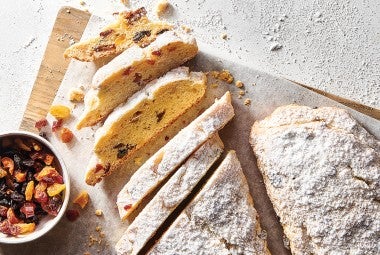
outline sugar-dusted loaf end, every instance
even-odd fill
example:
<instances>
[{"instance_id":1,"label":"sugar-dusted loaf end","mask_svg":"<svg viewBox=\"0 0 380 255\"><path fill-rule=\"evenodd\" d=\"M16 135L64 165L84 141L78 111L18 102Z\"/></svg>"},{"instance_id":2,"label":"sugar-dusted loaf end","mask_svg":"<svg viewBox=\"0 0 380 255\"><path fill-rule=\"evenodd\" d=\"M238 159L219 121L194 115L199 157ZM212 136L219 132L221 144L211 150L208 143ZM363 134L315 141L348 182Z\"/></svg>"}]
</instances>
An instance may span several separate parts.
<instances>
[{"instance_id":1,"label":"sugar-dusted loaf end","mask_svg":"<svg viewBox=\"0 0 380 255\"><path fill-rule=\"evenodd\" d=\"M117 200L117 204L120 216L124 220L134 211L144 198L152 192L167 176L176 171L177 167L200 146L214 134L224 127L234 116L234 109L231 103L231 93L227 91L224 95L193 121L188 126L183 129L175 136L163 147L144 163L134 174L129 181L118 194Z\"/></svg>"},{"instance_id":2,"label":"sugar-dusted loaf end","mask_svg":"<svg viewBox=\"0 0 380 255\"><path fill-rule=\"evenodd\" d=\"M263 120L255 122L252 128L250 141L257 158L259 168L263 175L264 182L270 199L284 229L285 234L289 240L291 252L296 255L307 254L379 254L380 232L380 207L379 198L380 176L380 142L371 135L345 110L333 107L323 107L315 109L307 106L287 105L278 108L269 116Z\"/></svg>"},{"instance_id":3,"label":"sugar-dusted loaf end","mask_svg":"<svg viewBox=\"0 0 380 255\"><path fill-rule=\"evenodd\" d=\"M270 254L266 244L266 240L262 238L260 224L258 218L258 214L253 205L253 201L250 195L248 184L243 172L239 161L234 151L230 151L222 162L202 189L184 210L164 234L155 244L148 253L152 255L164 255L179 254L183 255L202 254L244 254L261 255Z\"/></svg>"},{"instance_id":4,"label":"sugar-dusted loaf end","mask_svg":"<svg viewBox=\"0 0 380 255\"><path fill-rule=\"evenodd\" d=\"M129 97L142 88L149 82L161 76L170 70L179 66L195 56L198 52L198 48L194 37L179 31L169 31L159 35L155 41L145 48L141 48L137 46L131 47L107 64L99 69L93 77L92 87L85 97L85 108L77 124L78 129L85 127L94 125L106 118L109 113L120 104L126 101Z\"/></svg>"},{"instance_id":5,"label":"sugar-dusted loaf end","mask_svg":"<svg viewBox=\"0 0 380 255\"><path fill-rule=\"evenodd\" d=\"M125 161L129 160L136 151L150 142L161 132L178 118L202 99L205 94L206 88L206 77L204 73L190 72L188 67L179 67L169 72L162 77L148 84L145 88L134 95L124 104L115 109L113 113L109 115L103 126L97 130L95 137L95 142L93 150L96 159L96 164L90 164L86 177L86 183L93 185L101 180L103 176L107 175L119 168ZM100 166L102 166L103 171L99 171Z\"/></svg>"},{"instance_id":6,"label":"sugar-dusted loaf end","mask_svg":"<svg viewBox=\"0 0 380 255\"><path fill-rule=\"evenodd\" d=\"M99 36L85 41L76 43L65 50L64 55L65 58L74 58L81 61L89 62L108 57L114 57L133 45L137 45L141 47L145 47L155 40L158 35L164 32L172 29L172 25L161 22L151 22L146 16L146 11L143 7L133 11L125 11L119 13L117 21L102 29Z\"/></svg>"},{"instance_id":7,"label":"sugar-dusted loaf end","mask_svg":"<svg viewBox=\"0 0 380 255\"><path fill-rule=\"evenodd\" d=\"M134 255L138 254L147 242L152 238L159 228L169 216L187 196L191 193L194 188L215 162L219 158L223 151L224 146L218 135L215 134L193 153L168 181L158 192L139 215L135 218L133 222L128 228L115 246L118 255Z\"/></svg>"}]
</instances>

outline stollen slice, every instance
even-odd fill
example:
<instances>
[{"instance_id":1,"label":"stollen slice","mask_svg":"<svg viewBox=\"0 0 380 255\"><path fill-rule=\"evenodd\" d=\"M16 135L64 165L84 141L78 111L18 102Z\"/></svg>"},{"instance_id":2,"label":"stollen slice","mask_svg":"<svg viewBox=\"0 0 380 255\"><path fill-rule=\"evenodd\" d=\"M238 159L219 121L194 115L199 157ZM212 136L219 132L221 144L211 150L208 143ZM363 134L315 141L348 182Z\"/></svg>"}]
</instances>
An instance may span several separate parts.
<instances>
[{"instance_id":1,"label":"stollen slice","mask_svg":"<svg viewBox=\"0 0 380 255\"><path fill-rule=\"evenodd\" d=\"M162 77L151 82L143 89L135 94L124 104L115 109L106 120L103 126L96 131L92 158L87 168L86 179L87 184L93 185L102 180L103 177L112 173L113 171L121 169L125 164L137 151L153 142L156 137L167 128L176 120L199 102L204 97L206 89L206 75L201 72L189 72L189 67L179 67L169 72Z\"/></svg>"},{"instance_id":2,"label":"stollen slice","mask_svg":"<svg viewBox=\"0 0 380 255\"><path fill-rule=\"evenodd\" d=\"M258 166L263 175L264 180L269 197L284 229L285 234L289 241L292 254L379 254L380 248L380 141L376 139L370 134L345 110L334 107L323 107L314 109L307 106L289 105L277 108L272 114L263 120L255 122L252 128L250 141L258 160Z\"/></svg>"},{"instance_id":3,"label":"stollen slice","mask_svg":"<svg viewBox=\"0 0 380 255\"><path fill-rule=\"evenodd\" d=\"M154 197L139 214L128 228L116 245L117 254L122 255L127 255L138 254L147 242L153 237L157 230L177 207L190 193L197 184L207 172L208 170L220 156L223 151L223 144L217 134L213 136L194 152L159 191Z\"/></svg>"},{"instance_id":4,"label":"stollen slice","mask_svg":"<svg viewBox=\"0 0 380 255\"><path fill-rule=\"evenodd\" d=\"M266 240L261 237L262 235L257 213L253 205L253 201L250 195L248 185L239 161L234 151L230 151L217 169L201 190L162 236L155 244L148 253L152 255L164 255L179 254L183 255L192 254L235 254L256 255L270 254L266 244Z\"/></svg>"},{"instance_id":5,"label":"stollen slice","mask_svg":"<svg viewBox=\"0 0 380 255\"><path fill-rule=\"evenodd\" d=\"M89 62L111 57L114 57L133 45L136 45L140 47L145 47L155 40L158 35L172 29L172 25L162 22L152 22L147 17L145 8L143 7L136 10L119 12L117 21L103 28L99 35L99 36L83 41L74 44L65 50L64 55L65 58L74 58L81 61Z\"/></svg>"},{"instance_id":6,"label":"stollen slice","mask_svg":"<svg viewBox=\"0 0 380 255\"><path fill-rule=\"evenodd\" d=\"M168 31L157 36L155 41L145 48L134 46L128 49L98 70L93 77L91 88L86 94L84 100L84 110L76 125L77 129L95 125L103 120L119 105L124 102L137 91L142 89L147 83L163 75L171 69L178 67L195 56L198 52L198 48L194 37L181 31Z\"/></svg>"},{"instance_id":7,"label":"stollen slice","mask_svg":"<svg viewBox=\"0 0 380 255\"><path fill-rule=\"evenodd\" d=\"M214 134L224 127L234 116L234 110L231 101L231 96L230 92L226 92L225 94L192 122L175 136L163 147L144 163L133 175L127 184L121 190L117 197L117 205L121 219L125 219L131 212L135 210L145 197L149 194L157 187L185 161L193 152Z\"/></svg>"}]
</instances>

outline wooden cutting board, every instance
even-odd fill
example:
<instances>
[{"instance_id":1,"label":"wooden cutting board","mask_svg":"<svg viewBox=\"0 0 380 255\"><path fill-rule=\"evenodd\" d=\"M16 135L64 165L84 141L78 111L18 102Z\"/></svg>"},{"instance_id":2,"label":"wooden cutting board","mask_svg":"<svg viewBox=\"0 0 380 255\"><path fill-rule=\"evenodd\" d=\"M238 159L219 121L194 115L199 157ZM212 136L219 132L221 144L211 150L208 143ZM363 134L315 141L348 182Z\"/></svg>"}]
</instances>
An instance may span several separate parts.
<instances>
[{"instance_id":1,"label":"wooden cutting board","mask_svg":"<svg viewBox=\"0 0 380 255\"><path fill-rule=\"evenodd\" d=\"M46 116L50 106L60 85L69 63L69 60L64 59L63 52L69 45L70 40L79 41L88 22L91 15L90 13L69 7L64 7L59 10L42 62L40 66L39 71L30 96L20 127L21 130L25 130L33 132L38 132L34 127L36 121ZM303 84L296 83L314 91L360 112L380 120L380 110L340 97L315 89Z\"/></svg>"}]
</instances>

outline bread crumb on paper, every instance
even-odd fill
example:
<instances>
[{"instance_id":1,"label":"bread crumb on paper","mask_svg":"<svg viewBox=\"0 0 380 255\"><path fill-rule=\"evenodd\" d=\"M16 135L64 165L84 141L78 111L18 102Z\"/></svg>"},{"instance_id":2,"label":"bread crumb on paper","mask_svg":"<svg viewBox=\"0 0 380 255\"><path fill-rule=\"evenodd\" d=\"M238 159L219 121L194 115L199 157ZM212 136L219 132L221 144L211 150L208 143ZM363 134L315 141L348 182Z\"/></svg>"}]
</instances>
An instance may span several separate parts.
<instances>
[{"instance_id":1,"label":"bread crumb on paper","mask_svg":"<svg viewBox=\"0 0 380 255\"><path fill-rule=\"evenodd\" d=\"M235 86L239 88L241 88L245 85L244 84L242 81L238 80L235 82Z\"/></svg>"},{"instance_id":2,"label":"bread crumb on paper","mask_svg":"<svg viewBox=\"0 0 380 255\"><path fill-rule=\"evenodd\" d=\"M79 88L71 88L69 92L69 100L72 102L83 102L84 100L84 96L85 94L83 90Z\"/></svg>"},{"instance_id":3,"label":"bread crumb on paper","mask_svg":"<svg viewBox=\"0 0 380 255\"><path fill-rule=\"evenodd\" d=\"M163 16L168 9L169 9L170 5L168 1L166 0L161 0L157 3L155 13L156 11L156 16L159 17Z\"/></svg>"},{"instance_id":4,"label":"bread crumb on paper","mask_svg":"<svg viewBox=\"0 0 380 255\"><path fill-rule=\"evenodd\" d=\"M251 104L251 99L247 98L244 100L244 104L248 106Z\"/></svg>"},{"instance_id":5,"label":"bread crumb on paper","mask_svg":"<svg viewBox=\"0 0 380 255\"><path fill-rule=\"evenodd\" d=\"M220 36L223 40L227 40L228 38L227 34L226 33L222 33Z\"/></svg>"},{"instance_id":6,"label":"bread crumb on paper","mask_svg":"<svg viewBox=\"0 0 380 255\"><path fill-rule=\"evenodd\" d=\"M97 209L95 212L95 215L98 216L102 216L103 214L103 213L101 209Z\"/></svg>"}]
</instances>

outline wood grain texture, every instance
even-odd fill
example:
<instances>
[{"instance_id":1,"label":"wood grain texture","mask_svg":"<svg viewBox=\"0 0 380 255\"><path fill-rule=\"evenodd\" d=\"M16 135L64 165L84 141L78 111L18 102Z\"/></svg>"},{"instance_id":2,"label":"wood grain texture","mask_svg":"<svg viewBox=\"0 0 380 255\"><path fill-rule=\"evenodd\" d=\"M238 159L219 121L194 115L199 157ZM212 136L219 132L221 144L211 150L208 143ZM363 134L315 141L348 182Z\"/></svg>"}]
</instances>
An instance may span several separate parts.
<instances>
[{"instance_id":1,"label":"wood grain texture","mask_svg":"<svg viewBox=\"0 0 380 255\"><path fill-rule=\"evenodd\" d=\"M34 132L38 132L34 126L35 122L45 117L60 85L68 66L70 60L63 57L63 52L69 45L70 40L79 41L87 24L90 17L90 13L69 7L62 7L59 11L42 60L35 83L34 85L19 129Z\"/></svg>"},{"instance_id":2,"label":"wood grain texture","mask_svg":"<svg viewBox=\"0 0 380 255\"><path fill-rule=\"evenodd\" d=\"M64 51L69 45L70 38L77 42L81 37L90 17L90 13L73 8L67 7L62 7L58 13L45 53L29 100L20 126L20 130L25 130L33 132L37 132L34 126L36 121L45 117L60 85L68 66L70 60L64 59L63 54ZM297 84L336 101L358 111L374 118L380 120L380 110L337 96L325 92L317 89L312 88L306 85L295 82Z\"/></svg>"}]
</instances>

